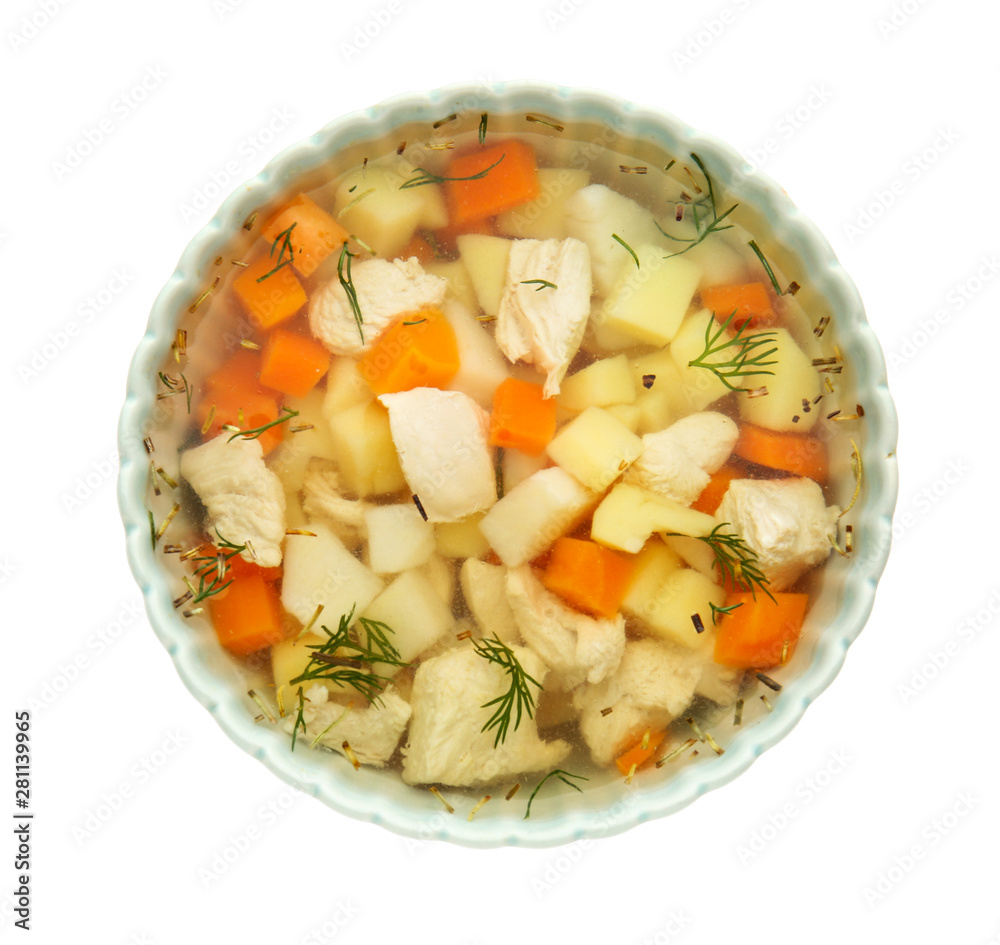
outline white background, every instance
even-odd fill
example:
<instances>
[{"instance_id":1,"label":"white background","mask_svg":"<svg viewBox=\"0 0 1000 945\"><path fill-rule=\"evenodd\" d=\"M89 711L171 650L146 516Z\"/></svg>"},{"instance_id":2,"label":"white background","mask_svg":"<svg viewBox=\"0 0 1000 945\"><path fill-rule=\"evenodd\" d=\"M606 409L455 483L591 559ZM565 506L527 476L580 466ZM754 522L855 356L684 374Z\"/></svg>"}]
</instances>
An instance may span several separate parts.
<instances>
[{"instance_id":1,"label":"white background","mask_svg":"<svg viewBox=\"0 0 1000 945\"><path fill-rule=\"evenodd\" d=\"M187 0L153 5L113 0L9 0L0 14L0 65L5 102L0 240L4 436L0 590L4 620L2 757L13 767L13 711L33 704L33 934L41 942L381 942L492 943L549 939L593 943L772 941L999 942L996 627L1000 598L995 539L997 230L996 5L985 0L848 0L824 5L788 0L663 4L637 0L514 0L478 5L431 0L343 3ZM890 362L889 378L902 419L897 539L870 622L837 679L792 734L737 780L675 815L609 840L550 850L471 851L438 843L416 846L377 827L355 823L294 794L230 742L181 684L146 620L127 567L115 501L115 431L127 364L152 302L186 243L209 220L221 197L211 182L235 161L227 192L286 147L336 117L394 94L463 80L516 78L595 87L674 114L727 140L778 180L826 234L857 283ZM16 940L9 907L15 874L5 841L0 877L0 935Z\"/></svg>"}]
</instances>

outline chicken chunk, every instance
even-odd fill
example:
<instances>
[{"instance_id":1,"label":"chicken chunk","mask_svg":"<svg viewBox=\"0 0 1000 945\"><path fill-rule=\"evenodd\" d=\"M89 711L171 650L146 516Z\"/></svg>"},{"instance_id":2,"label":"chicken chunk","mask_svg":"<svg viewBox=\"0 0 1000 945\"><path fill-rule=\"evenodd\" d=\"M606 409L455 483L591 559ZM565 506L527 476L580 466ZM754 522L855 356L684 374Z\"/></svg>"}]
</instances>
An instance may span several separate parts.
<instances>
[{"instance_id":1,"label":"chicken chunk","mask_svg":"<svg viewBox=\"0 0 1000 945\"><path fill-rule=\"evenodd\" d=\"M599 683L617 668L625 648L625 622L621 615L608 619L592 617L570 608L558 597L547 590L534 576L528 564L508 570L507 583L508 600L517 626L526 644L554 671L549 687L556 690L569 690L583 682Z\"/></svg>"},{"instance_id":2,"label":"chicken chunk","mask_svg":"<svg viewBox=\"0 0 1000 945\"><path fill-rule=\"evenodd\" d=\"M248 545L241 557L264 567L277 567L282 561L282 543L285 531L285 498L280 479L265 465L262 447L258 440L239 437L230 441L230 433L224 432L217 437L200 446L184 451L181 456L180 469L182 477L188 481L206 508L209 528L231 542Z\"/></svg>"},{"instance_id":3,"label":"chicken chunk","mask_svg":"<svg viewBox=\"0 0 1000 945\"><path fill-rule=\"evenodd\" d=\"M365 501L347 498L343 493L336 464L330 460L313 457L308 462L303 480L303 492L302 508L310 520L318 519L324 521L348 548L356 548L366 536L365 513L373 506Z\"/></svg>"},{"instance_id":4,"label":"chicken chunk","mask_svg":"<svg viewBox=\"0 0 1000 945\"><path fill-rule=\"evenodd\" d=\"M696 464L708 474L712 474L718 471L730 457L739 436L739 430L736 423L726 415L712 411L702 411L684 417L671 425L666 431L674 443L685 450Z\"/></svg>"},{"instance_id":5,"label":"chicken chunk","mask_svg":"<svg viewBox=\"0 0 1000 945\"><path fill-rule=\"evenodd\" d=\"M772 591L781 591L791 586L803 572L825 560L832 548L829 536L835 533L839 509L835 506L827 507L819 484L803 477L774 480L732 480L716 514L716 521L728 523L753 551Z\"/></svg>"},{"instance_id":6,"label":"chicken chunk","mask_svg":"<svg viewBox=\"0 0 1000 945\"><path fill-rule=\"evenodd\" d=\"M460 787L485 785L507 778L556 766L569 754L570 746L564 741L545 742L539 738L535 720L523 713L516 729L512 720L504 741L494 747L496 730L482 730L494 710L494 706L483 707L509 690L509 678L501 666L478 655L470 645L449 650L420 664L415 673L411 695L412 714L408 742L403 749L403 781L409 784L442 784ZM531 651L515 646L514 652L524 671L540 684L544 684L546 672L545 664ZM537 698L538 690L528 682L532 695Z\"/></svg>"},{"instance_id":7,"label":"chicken chunk","mask_svg":"<svg viewBox=\"0 0 1000 945\"><path fill-rule=\"evenodd\" d=\"M505 286L499 310L495 339L500 349L512 361L523 360L545 371L544 397L551 397L559 392L560 383L582 340L589 315L592 287L589 254L586 246L577 239L552 240L516 240L511 247ZM552 285L545 285L536 280L544 280Z\"/></svg>"},{"instance_id":8,"label":"chicken chunk","mask_svg":"<svg viewBox=\"0 0 1000 945\"><path fill-rule=\"evenodd\" d=\"M574 695L574 702L580 713L580 727L595 764L608 766L619 753L641 739L646 729L659 730L665 727L690 704L704 669L704 660L690 652L661 641L644 639L627 642L617 671L597 686L581 687Z\"/></svg>"},{"instance_id":9,"label":"chicken chunk","mask_svg":"<svg viewBox=\"0 0 1000 945\"><path fill-rule=\"evenodd\" d=\"M411 711L409 704L391 687L378 696L378 702L366 705L362 696L358 695L350 706L346 703L329 700L329 690L322 686L314 685L304 694L302 718L306 728L299 727L296 738L311 744L321 734L318 744L346 755L346 742L360 763L382 768L393 754L410 719ZM297 722L297 711L285 716L281 724L285 731L291 735Z\"/></svg>"},{"instance_id":10,"label":"chicken chunk","mask_svg":"<svg viewBox=\"0 0 1000 945\"><path fill-rule=\"evenodd\" d=\"M425 272L415 257L405 260L369 259L353 266L351 275L363 321L360 332L347 294L339 279L332 280L314 293L309 306L309 320L312 333L334 354L355 355L368 349L381 332L399 316L443 303L447 287L446 280Z\"/></svg>"},{"instance_id":11,"label":"chicken chunk","mask_svg":"<svg viewBox=\"0 0 1000 945\"><path fill-rule=\"evenodd\" d=\"M455 521L493 506L496 500L496 484L491 452L487 442L489 417L470 397L462 393L441 391L435 388L417 388L404 392L382 395L379 399L388 408L391 433L408 487L418 496L429 522Z\"/></svg>"}]
</instances>

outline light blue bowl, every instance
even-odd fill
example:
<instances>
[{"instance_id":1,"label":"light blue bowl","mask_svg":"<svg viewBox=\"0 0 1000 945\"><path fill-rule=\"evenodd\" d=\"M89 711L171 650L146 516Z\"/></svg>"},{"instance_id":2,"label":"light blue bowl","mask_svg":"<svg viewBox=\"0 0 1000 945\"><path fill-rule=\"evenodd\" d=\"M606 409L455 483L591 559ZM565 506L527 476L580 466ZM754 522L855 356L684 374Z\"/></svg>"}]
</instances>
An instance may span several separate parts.
<instances>
[{"instance_id":1,"label":"light blue bowl","mask_svg":"<svg viewBox=\"0 0 1000 945\"><path fill-rule=\"evenodd\" d=\"M283 780L345 814L418 839L442 839L474 847L509 845L541 847L618 833L651 818L667 816L737 776L800 721L807 706L831 683L871 612L876 585L888 555L897 485L895 455L897 424L881 349L867 322L859 295L824 238L773 181L750 169L733 149L673 118L600 93L534 84L458 85L423 94L401 96L333 122L308 139L285 150L256 177L236 190L182 254L176 270L154 303L146 330L132 361L119 428L120 471L118 493L130 565L142 592L151 625L169 652L183 681L236 744L262 761ZM156 372L169 353L180 315L202 289L215 259L252 211L274 199L294 180L308 174L341 151L419 123L424 126L457 112L460 121L440 131L475 129L483 111L496 118L533 113L561 123L591 122L617 130L643 148L658 147L682 160L697 152L719 185L758 215L761 226L788 251L782 267L816 295L834 317L830 329L850 369L839 381L845 403L864 405L864 419L853 426L865 463L864 489L850 515L859 548L849 559L833 555L813 604L803 644L781 676L791 675L768 714L756 699L748 700L746 724L724 743L725 753L717 756L705 747L695 761L642 773L628 786L617 774L591 780L579 794L552 779L534 804L530 820L523 819L531 778L512 801L496 797L469 820L467 815L480 796L445 790L457 809L450 815L430 792L405 786L396 774L364 768L356 772L342 757L326 752L290 750L286 734L252 720L257 711L246 695L246 682L203 625L184 620L173 607L168 575L151 547L148 513L149 461L141 440L156 430ZM854 481L842 464L837 500L849 503ZM524 131L541 131L548 126L523 123Z\"/></svg>"}]
</instances>

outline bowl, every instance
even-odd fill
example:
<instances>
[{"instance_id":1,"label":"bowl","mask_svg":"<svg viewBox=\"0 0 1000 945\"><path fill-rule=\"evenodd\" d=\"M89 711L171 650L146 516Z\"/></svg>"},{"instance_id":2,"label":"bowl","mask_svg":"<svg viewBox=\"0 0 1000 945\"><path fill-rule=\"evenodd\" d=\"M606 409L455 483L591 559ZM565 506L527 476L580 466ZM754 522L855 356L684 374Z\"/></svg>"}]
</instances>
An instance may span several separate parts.
<instances>
[{"instance_id":1,"label":"bowl","mask_svg":"<svg viewBox=\"0 0 1000 945\"><path fill-rule=\"evenodd\" d=\"M417 839L441 839L473 847L512 845L543 847L614 834L680 810L701 795L732 780L799 723L808 705L832 682L871 612L876 586L888 556L897 484L895 453L897 426L881 349L866 320L860 296L824 238L774 182L748 166L732 148L668 114L643 108L604 93L530 83L459 84L427 93L404 95L339 119L277 156L261 173L233 193L183 253L175 271L153 304L146 330L131 363L119 429L120 470L118 494L130 566L141 589L151 625L172 658L185 685L236 744L262 762L281 779L341 813ZM211 285L219 257L253 212L274 200L292 181L315 181L324 163L344 150L361 155L368 141L426 138L429 125L448 119L435 134L474 129L485 112L493 127L558 135L560 125L576 127L577 157L592 161L606 140L652 164L666 155L683 161L695 153L711 172L719 194L739 202L754 232L766 234L777 264L803 287L803 302L819 331L826 327L851 369L836 379L839 402L851 417L856 405L863 405L863 418L851 421L851 438L864 462L863 485L849 514L859 550L831 556L810 610L802 643L783 675L783 690L772 697L770 712L759 699L747 699L742 727L727 726L717 741L721 754L708 750L626 781L615 772L590 779L581 793L552 778L525 820L526 789L509 801L499 796L468 817L479 798L465 791L443 791L454 813L432 792L409 787L387 770L353 769L343 757L326 752L290 752L286 733L255 721L260 712L247 695L246 670L223 652L202 618L184 618L174 606L176 578L151 540L151 468L176 455L180 434L170 428L167 406L157 398L156 373L172 352L181 318ZM847 507L855 488L848 455L835 457L835 500ZM164 519L160 496L155 522Z\"/></svg>"}]
</instances>

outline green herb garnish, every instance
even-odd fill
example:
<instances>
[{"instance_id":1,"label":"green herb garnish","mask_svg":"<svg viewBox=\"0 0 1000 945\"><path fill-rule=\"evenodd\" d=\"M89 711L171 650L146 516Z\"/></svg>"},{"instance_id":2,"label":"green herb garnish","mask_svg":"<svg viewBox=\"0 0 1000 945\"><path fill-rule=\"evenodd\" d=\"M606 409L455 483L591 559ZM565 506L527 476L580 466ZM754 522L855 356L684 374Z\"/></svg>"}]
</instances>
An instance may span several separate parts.
<instances>
[{"instance_id":1,"label":"green herb garnish","mask_svg":"<svg viewBox=\"0 0 1000 945\"><path fill-rule=\"evenodd\" d=\"M238 437L242 437L245 439L257 439L267 430L282 423L286 422L292 418L299 415L299 412L283 406L281 409L285 412L285 416L282 416L270 422L257 427L246 430L240 430L232 434L226 442L230 442Z\"/></svg>"},{"instance_id":2,"label":"green herb garnish","mask_svg":"<svg viewBox=\"0 0 1000 945\"><path fill-rule=\"evenodd\" d=\"M530 811L532 803L541 788L550 778L554 777L581 793L582 789L579 785L567 779L572 778L587 781L589 778L560 769L554 769L541 779L529 798L525 814L523 819L528 819L530 815Z\"/></svg>"},{"instance_id":3,"label":"green herb garnish","mask_svg":"<svg viewBox=\"0 0 1000 945\"><path fill-rule=\"evenodd\" d=\"M336 633L321 625L328 638L323 643L308 646L313 652L304 671L289 682L294 685L310 680L331 680L339 684L352 687L362 694L368 702L382 705L379 695L392 679L372 672L374 665L381 663L397 667L407 666L388 636L394 632L386 624L365 618L359 618L360 627L364 634L364 642L351 636L350 630L356 608L352 607L350 612L341 616Z\"/></svg>"},{"instance_id":4,"label":"green herb garnish","mask_svg":"<svg viewBox=\"0 0 1000 945\"><path fill-rule=\"evenodd\" d=\"M294 751L296 742L297 734L300 726L305 735L307 728L304 718L304 701L303 688L299 686L297 692L298 704L298 708L292 734L291 745L291 750Z\"/></svg>"},{"instance_id":5,"label":"green herb garnish","mask_svg":"<svg viewBox=\"0 0 1000 945\"><path fill-rule=\"evenodd\" d=\"M472 645L478 655L502 667L510 679L510 686L507 692L485 703L481 708L497 707L480 731L497 728L494 747L505 741L513 715L514 731L519 727L523 713L532 719L535 702L534 697L528 687L530 681L541 691L542 685L526 672L510 647L495 637L491 639L472 640Z\"/></svg>"},{"instance_id":6,"label":"green herb garnish","mask_svg":"<svg viewBox=\"0 0 1000 945\"><path fill-rule=\"evenodd\" d=\"M757 256L764 268L775 291L779 297L784 295L791 290L792 285L784 291L782 291L774 273L768 261L754 240L748 242L749 246Z\"/></svg>"},{"instance_id":7,"label":"green herb garnish","mask_svg":"<svg viewBox=\"0 0 1000 945\"><path fill-rule=\"evenodd\" d=\"M522 280L519 284L537 285L536 292L546 288L558 289L558 285L544 279L533 279L531 280Z\"/></svg>"},{"instance_id":8,"label":"green herb garnish","mask_svg":"<svg viewBox=\"0 0 1000 945\"><path fill-rule=\"evenodd\" d=\"M764 351L759 350L773 344L774 331L762 332L752 335L744 335L750 321L740 326L732 337L718 343L729 327L736 313L735 309L713 335L712 330L717 323L714 312L710 315L706 326L704 351L695 359L689 362L689 366L705 368L711 371L731 390L740 389L728 379L758 375L774 375L773 371L764 369L778 362L767 358L777 352L777 347L771 347ZM725 360L708 360L717 355L727 356Z\"/></svg>"},{"instance_id":9,"label":"green herb garnish","mask_svg":"<svg viewBox=\"0 0 1000 945\"><path fill-rule=\"evenodd\" d=\"M337 266L338 277L347 297L358 328L362 343L364 342L363 327L363 318L358 299L356 290L353 284L351 273L351 259L356 255L349 251L347 242L344 242Z\"/></svg>"},{"instance_id":10,"label":"green herb garnish","mask_svg":"<svg viewBox=\"0 0 1000 945\"><path fill-rule=\"evenodd\" d=\"M726 606L716 606L714 603L710 602L710 606L712 615L712 621L713 625L717 625L719 614L729 614L734 610L742 606L744 602L740 602Z\"/></svg>"},{"instance_id":11,"label":"green herb garnish","mask_svg":"<svg viewBox=\"0 0 1000 945\"><path fill-rule=\"evenodd\" d=\"M637 268L640 268L639 260L635 252L630 245L623 240L617 233L613 233L612 238L625 248L632 257L635 263Z\"/></svg>"},{"instance_id":12,"label":"green herb garnish","mask_svg":"<svg viewBox=\"0 0 1000 945\"><path fill-rule=\"evenodd\" d=\"M478 132L478 138L481 145L485 144L487 130L488 118L488 113L482 113L480 117Z\"/></svg>"},{"instance_id":13,"label":"green herb garnish","mask_svg":"<svg viewBox=\"0 0 1000 945\"><path fill-rule=\"evenodd\" d=\"M278 256L278 261L275 267L263 275L257 278L255 282L260 283L294 261L294 249L291 242L291 232L298 223L294 223L275 237L269 253L269 258L273 257L276 248L280 245Z\"/></svg>"},{"instance_id":14,"label":"green herb garnish","mask_svg":"<svg viewBox=\"0 0 1000 945\"><path fill-rule=\"evenodd\" d=\"M708 536L701 536L697 539L708 545L712 550L715 557L715 565L718 569L723 583L730 581L737 587L750 592L756 601L756 588L760 588L774 602L774 598L767 586L769 582L759 567L757 558L742 537L734 533L723 531L730 523L721 523L716 525ZM713 608L713 620L717 609Z\"/></svg>"},{"instance_id":15,"label":"green herb garnish","mask_svg":"<svg viewBox=\"0 0 1000 945\"><path fill-rule=\"evenodd\" d=\"M219 593L232 583L232 579L226 581L229 560L247 549L247 544L237 544L225 538L216 530L218 540L217 547L221 550L215 555L198 555L193 560L196 564L194 576L198 578L197 590L185 577L185 583L192 594L192 605L195 605Z\"/></svg>"},{"instance_id":16,"label":"green herb garnish","mask_svg":"<svg viewBox=\"0 0 1000 945\"><path fill-rule=\"evenodd\" d=\"M721 225L722 221L726 219L736 208L739 204L734 204L720 215L717 210L712 180L699 156L692 152L691 158L699 167L706 181L708 194L702 201L695 201L690 204L695 225L696 237L690 238L684 238L676 237L666 232L658 223L654 222L661 234L672 241L683 242L689 244L683 249L664 258L681 255L700 243L714 232L732 228L732 224ZM699 204L703 203L706 198L710 212L710 219L704 223L699 216Z\"/></svg>"},{"instance_id":17,"label":"green herb garnish","mask_svg":"<svg viewBox=\"0 0 1000 945\"><path fill-rule=\"evenodd\" d=\"M477 173L464 177L447 177L433 174L423 168L417 168L414 176L400 185L400 189L407 189L428 184L437 184L449 181L467 181L481 179L504 159L505 154L501 154L500 158L488 167Z\"/></svg>"}]
</instances>

